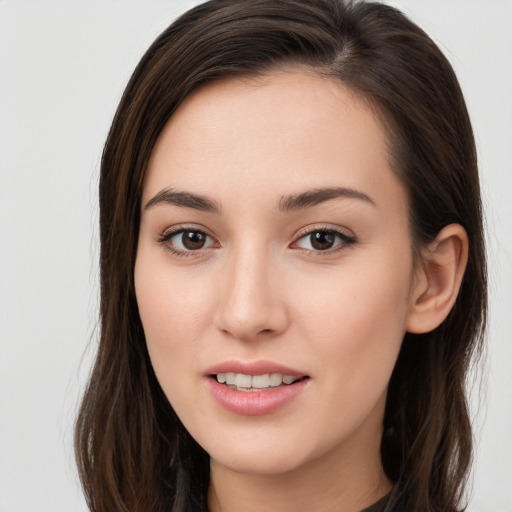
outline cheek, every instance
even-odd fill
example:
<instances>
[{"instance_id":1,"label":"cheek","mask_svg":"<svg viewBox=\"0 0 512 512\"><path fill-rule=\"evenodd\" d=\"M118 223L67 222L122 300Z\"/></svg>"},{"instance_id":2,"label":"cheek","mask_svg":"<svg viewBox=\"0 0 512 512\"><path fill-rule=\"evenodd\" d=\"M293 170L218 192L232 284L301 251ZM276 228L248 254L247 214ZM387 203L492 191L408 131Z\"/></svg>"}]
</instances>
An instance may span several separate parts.
<instances>
[{"instance_id":1,"label":"cheek","mask_svg":"<svg viewBox=\"0 0 512 512\"><path fill-rule=\"evenodd\" d=\"M403 266L368 260L344 269L337 276L306 283L301 292L297 289L295 315L302 330L300 338L309 340L314 349L319 366L316 371L332 388L341 387L346 391L344 397L359 397L371 388L375 394L382 393L385 389L398 355L404 335L409 305L410 276L403 271L408 268L408 261Z\"/></svg>"},{"instance_id":2,"label":"cheek","mask_svg":"<svg viewBox=\"0 0 512 512\"><path fill-rule=\"evenodd\" d=\"M205 293L185 276L170 271L169 266L154 258L150 258L142 249L138 255L135 270L135 285L138 307L145 334L148 351L156 374L165 392L174 387L169 384L194 369L195 357L206 322L211 315L208 309L208 301Z\"/></svg>"}]
</instances>

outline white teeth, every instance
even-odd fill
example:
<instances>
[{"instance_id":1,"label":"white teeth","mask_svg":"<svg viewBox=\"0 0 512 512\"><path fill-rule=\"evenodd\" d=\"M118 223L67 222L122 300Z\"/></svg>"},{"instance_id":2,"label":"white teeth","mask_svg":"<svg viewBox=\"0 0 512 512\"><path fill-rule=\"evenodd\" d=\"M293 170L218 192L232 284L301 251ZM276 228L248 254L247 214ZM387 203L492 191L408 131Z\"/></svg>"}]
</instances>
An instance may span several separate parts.
<instances>
[{"instance_id":1,"label":"white teeth","mask_svg":"<svg viewBox=\"0 0 512 512\"><path fill-rule=\"evenodd\" d=\"M270 373L270 381L269 383L271 387L276 387L281 385L283 381L283 376L280 374L276 373L272 373L271 375Z\"/></svg>"},{"instance_id":2,"label":"white teeth","mask_svg":"<svg viewBox=\"0 0 512 512\"><path fill-rule=\"evenodd\" d=\"M238 374L237 373L235 384L237 387L241 387L248 388L252 387L252 378L250 375Z\"/></svg>"},{"instance_id":3,"label":"white teeth","mask_svg":"<svg viewBox=\"0 0 512 512\"><path fill-rule=\"evenodd\" d=\"M270 382L270 378L269 374L266 374L262 375L257 375L252 377L252 387L257 388L265 388L269 387Z\"/></svg>"},{"instance_id":4,"label":"white teeth","mask_svg":"<svg viewBox=\"0 0 512 512\"><path fill-rule=\"evenodd\" d=\"M252 376L244 374L238 374L231 372L226 373L218 373L216 376L218 382L224 384L235 387L240 390L259 389L263 389L273 387L277 387L283 384L289 385L299 380L297 377L277 373L257 375Z\"/></svg>"}]
</instances>

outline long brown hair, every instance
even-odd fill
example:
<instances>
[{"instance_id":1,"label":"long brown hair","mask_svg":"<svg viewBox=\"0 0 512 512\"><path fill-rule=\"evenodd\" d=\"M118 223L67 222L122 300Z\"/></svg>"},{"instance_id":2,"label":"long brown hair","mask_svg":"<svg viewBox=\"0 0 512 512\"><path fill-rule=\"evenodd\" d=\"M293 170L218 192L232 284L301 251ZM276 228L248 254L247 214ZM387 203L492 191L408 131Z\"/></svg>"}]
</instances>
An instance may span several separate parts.
<instances>
[{"instance_id":1,"label":"long brown hair","mask_svg":"<svg viewBox=\"0 0 512 512\"><path fill-rule=\"evenodd\" d=\"M467 404L466 381L472 358L481 348L486 312L486 270L476 153L470 121L458 82L449 63L429 37L396 9L376 3L330 0L213 0L187 11L156 39L133 73L118 108L102 156L100 187L101 288L101 333L97 355L76 423L75 446L79 472L91 511L205 511L210 459L184 429L158 384L149 359L135 297L133 275L139 227L141 193L146 166L157 137L182 100L196 88L224 76L255 75L291 65L302 65L322 76L338 79L374 104L387 130L390 156L395 171L409 191L412 240L416 249L434 238L446 224L460 223L469 236L469 261L455 307L440 327L425 335L406 334L389 386L381 451L384 470L395 485L390 505L407 495L409 511L452 511L460 507L472 456L472 436Z\"/></svg>"}]
</instances>

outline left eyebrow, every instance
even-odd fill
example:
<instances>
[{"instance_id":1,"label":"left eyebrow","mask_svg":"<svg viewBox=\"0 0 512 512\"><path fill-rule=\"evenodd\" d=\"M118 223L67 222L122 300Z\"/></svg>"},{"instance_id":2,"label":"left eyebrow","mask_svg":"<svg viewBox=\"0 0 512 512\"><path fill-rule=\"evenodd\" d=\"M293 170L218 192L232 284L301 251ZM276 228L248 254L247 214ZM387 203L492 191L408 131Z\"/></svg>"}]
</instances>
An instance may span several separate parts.
<instances>
[{"instance_id":1,"label":"left eyebrow","mask_svg":"<svg viewBox=\"0 0 512 512\"><path fill-rule=\"evenodd\" d=\"M366 194L360 191L354 189L342 187L333 187L329 188L322 188L310 190L295 194L281 197L279 204L279 211L286 212L298 210L314 206L327 201L338 198L357 199L368 203L376 207L375 202Z\"/></svg>"}]
</instances>

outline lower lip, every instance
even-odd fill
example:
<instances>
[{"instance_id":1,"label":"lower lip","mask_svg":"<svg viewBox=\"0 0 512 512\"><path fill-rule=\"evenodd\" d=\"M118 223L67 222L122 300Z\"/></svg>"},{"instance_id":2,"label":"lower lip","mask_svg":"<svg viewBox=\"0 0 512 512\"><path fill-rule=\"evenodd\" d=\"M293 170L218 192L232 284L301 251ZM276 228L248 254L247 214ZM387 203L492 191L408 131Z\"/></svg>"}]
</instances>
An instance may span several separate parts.
<instances>
[{"instance_id":1,"label":"lower lip","mask_svg":"<svg viewBox=\"0 0 512 512\"><path fill-rule=\"evenodd\" d=\"M237 414L254 416L272 413L285 406L301 393L310 379L304 379L289 385L283 385L263 391L239 391L217 382L214 378L208 377L210 391L217 402L222 406L229 411Z\"/></svg>"}]
</instances>

